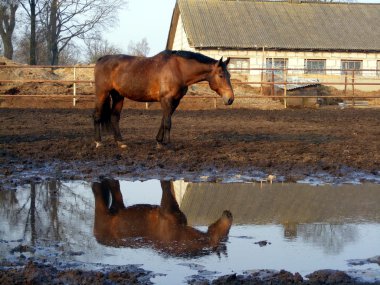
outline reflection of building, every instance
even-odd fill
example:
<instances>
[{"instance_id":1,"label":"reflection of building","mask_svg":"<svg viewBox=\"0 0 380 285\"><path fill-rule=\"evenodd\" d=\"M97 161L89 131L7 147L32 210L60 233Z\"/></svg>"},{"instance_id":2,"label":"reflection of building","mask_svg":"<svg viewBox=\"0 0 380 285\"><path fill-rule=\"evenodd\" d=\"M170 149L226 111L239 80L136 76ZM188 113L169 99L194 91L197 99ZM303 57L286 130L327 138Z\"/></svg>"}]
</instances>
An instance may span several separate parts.
<instances>
[{"instance_id":1,"label":"reflection of building","mask_svg":"<svg viewBox=\"0 0 380 285\"><path fill-rule=\"evenodd\" d=\"M183 197L185 194L189 183L184 181L185 180L178 180L171 183L174 190L174 192L175 198L179 206L181 206L183 198Z\"/></svg>"},{"instance_id":2,"label":"reflection of building","mask_svg":"<svg viewBox=\"0 0 380 285\"><path fill-rule=\"evenodd\" d=\"M327 252L340 252L348 242L352 242L358 239L357 227L353 226L352 223L359 222L380 222L380 214L378 207L380 200L380 185L372 184L331 186L313 186L302 184L263 184L233 183L227 184L205 183L189 183L187 190L183 196L180 207L187 217L190 225L206 225L217 218L224 209L230 210L234 218L233 224L254 224L258 225L273 224L282 224L285 238L289 240L298 238L322 248Z\"/></svg>"},{"instance_id":3,"label":"reflection of building","mask_svg":"<svg viewBox=\"0 0 380 285\"><path fill-rule=\"evenodd\" d=\"M291 222L286 222L283 224L284 228L284 237L290 240L296 238L297 236L298 231L297 227L298 227L297 223Z\"/></svg>"},{"instance_id":4,"label":"reflection of building","mask_svg":"<svg viewBox=\"0 0 380 285\"><path fill-rule=\"evenodd\" d=\"M261 188L259 183L255 184L247 184L231 183L227 184L205 183L190 183L181 201L181 209L186 215L190 224L195 225L206 225L220 216L221 212L226 209L232 211L234 218L234 224L266 224L271 223L288 225L289 236L294 235L297 230L296 225L306 223L324 223L335 224L359 221L380 221L380 213L377 208L380 203L380 185L373 184L330 186L313 186L302 184L266 184Z\"/></svg>"}]
</instances>

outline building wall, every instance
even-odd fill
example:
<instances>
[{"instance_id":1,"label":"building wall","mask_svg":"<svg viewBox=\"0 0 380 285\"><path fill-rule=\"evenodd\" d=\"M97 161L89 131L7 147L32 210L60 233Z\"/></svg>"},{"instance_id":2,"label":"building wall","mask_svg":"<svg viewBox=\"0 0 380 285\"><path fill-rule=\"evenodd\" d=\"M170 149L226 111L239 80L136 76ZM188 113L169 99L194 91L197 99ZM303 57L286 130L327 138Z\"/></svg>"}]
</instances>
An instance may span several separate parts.
<instances>
[{"instance_id":1,"label":"building wall","mask_svg":"<svg viewBox=\"0 0 380 285\"><path fill-rule=\"evenodd\" d=\"M329 71L324 75L304 75L304 64L306 59L322 59L326 60L326 69L341 69L341 60L358 60L362 61L362 69L374 69L378 68L380 60L380 53L342 52L332 52L322 51L318 52L300 51L276 51L259 48L254 50L236 50L214 49L196 49L191 47L184 29L181 14L179 18L172 49L175 50L185 50L198 52L219 60L221 56L235 58L249 58L250 68L261 68L266 66L266 58L288 58L288 68L296 68L301 70L292 72L289 76L301 76L316 78L328 82L342 82L344 78L339 70L335 71ZM367 71L363 71L361 76L356 77L358 81L361 77L364 83L367 77L367 82L372 81L372 79L380 76L380 72ZM248 75L247 80L256 82L261 80L261 70L251 70L248 72L244 72ZM379 90L380 86L355 86L355 89L362 89L368 91ZM344 89L344 85L333 85L339 89Z\"/></svg>"},{"instance_id":2,"label":"building wall","mask_svg":"<svg viewBox=\"0 0 380 285\"><path fill-rule=\"evenodd\" d=\"M191 48L188 41L186 33L185 34L182 18L180 14L179 17L175 35L174 39L173 44L172 50L180 50L195 51L195 49Z\"/></svg>"}]
</instances>

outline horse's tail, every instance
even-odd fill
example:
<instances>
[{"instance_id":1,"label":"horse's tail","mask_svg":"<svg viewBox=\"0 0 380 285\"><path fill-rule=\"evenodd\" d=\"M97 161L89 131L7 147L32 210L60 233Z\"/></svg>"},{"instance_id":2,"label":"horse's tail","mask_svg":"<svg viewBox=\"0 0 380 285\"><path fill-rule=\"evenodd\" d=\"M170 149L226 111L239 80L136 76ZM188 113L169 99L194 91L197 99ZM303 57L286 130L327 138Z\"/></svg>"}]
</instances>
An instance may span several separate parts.
<instances>
[{"instance_id":1,"label":"horse's tail","mask_svg":"<svg viewBox=\"0 0 380 285\"><path fill-rule=\"evenodd\" d=\"M111 107L112 101L111 93L105 100L102 107L101 112L100 121L102 128L103 129L109 131L111 130Z\"/></svg>"},{"instance_id":2,"label":"horse's tail","mask_svg":"<svg viewBox=\"0 0 380 285\"><path fill-rule=\"evenodd\" d=\"M101 125L102 129L107 131L111 129L111 96L109 93L101 106L97 105L93 114L94 123L95 125L95 131L97 127L97 125Z\"/></svg>"}]
</instances>

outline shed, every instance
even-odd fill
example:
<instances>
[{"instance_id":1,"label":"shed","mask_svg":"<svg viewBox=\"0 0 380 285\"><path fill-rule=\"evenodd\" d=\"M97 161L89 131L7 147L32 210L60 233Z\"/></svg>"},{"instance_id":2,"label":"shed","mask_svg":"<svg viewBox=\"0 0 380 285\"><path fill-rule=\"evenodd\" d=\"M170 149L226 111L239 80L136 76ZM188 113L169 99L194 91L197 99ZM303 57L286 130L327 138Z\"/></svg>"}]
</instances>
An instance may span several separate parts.
<instances>
[{"instance_id":1,"label":"shed","mask_svg":"<svg viewBox=\"0 0 380 285\"><path fill-rule=\"evenodd\" d=\"M376 70L380 70L380 4L320 2L306 0L272 1L244 0L177 0L173 12L166 48L199 52L216 59L225 56L231 57L230 68L247 68L236 72L248 74L250 81L260 81L261 70L252 70L252 68L290 68L297 69L306 76L336 76L339 81L342 74L341 69L355 69L361 76L378 77ZM336 70L326 74L326 69Z\"/></svg>"}]
</instances>

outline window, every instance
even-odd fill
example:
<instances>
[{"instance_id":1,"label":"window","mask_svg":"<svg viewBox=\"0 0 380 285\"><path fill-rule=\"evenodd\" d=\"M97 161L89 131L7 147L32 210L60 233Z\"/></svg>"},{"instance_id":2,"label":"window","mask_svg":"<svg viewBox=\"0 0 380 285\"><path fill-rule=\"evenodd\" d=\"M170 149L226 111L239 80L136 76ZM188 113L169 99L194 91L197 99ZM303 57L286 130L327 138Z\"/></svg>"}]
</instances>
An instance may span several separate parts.
<instances>
[{"instance_id":1,"label":"window","mask_svg":"<svg viewBox=\"0 0 380 285\"><path fill-rule=\"evenodd\" d=\"M326 74L326 60L322 59L324 60L305 59L304 68L305 66L305 74Z\"/></svg>"},{"instance_id":2,"label":"window","mask_svg":"<svg viewBox=\"0 0 380 285\"><path fill-rule=\"evenodd\" d=\"M249 58L230 58L230 61L228 66L230 70L232 68L237 68L237 70L231 70L231 72L242 73L249 73L249 70L239 70L239 68L241 68L245 69L250 68L250 63Z\"/></svg>"},{"instance_id":3,"label":"window","mask_svg":"<svg viewBox=\"0 0 380 285\"><path fill-rule=\"evenodd\" d=\"M356 60L342 60L341 63L342 74L352 74L352 70L355 70L355 75L361 75L362 63L362 61Z\"/></svg>"},{"instance_id":4,"label":"window","mask_svg":"<svg viewBox=\"0 0 380 285\"><path fill-rule=\"evenodd\" d=\"M266 61L266 67L269 68L278 68L282 69L287 68L288 64L288 59L286 58L267 58Z\"/></svg>"},{"instance_id":5,"label":"window","mask_svg":"<svg viewBox=\"0 0 380 285\"><path fill-rule=\"evenodd\" d=\"M269 69L274 68L280 70L266 70L267 76L269 79L271 75L273 71L275 75L277 77L282 77L283 75L283 70L284 68L288 68L288 59L286 58L266 58L266 68ZM277 81L276 78L275 81Z\"/></svg>"}]
</instances>

